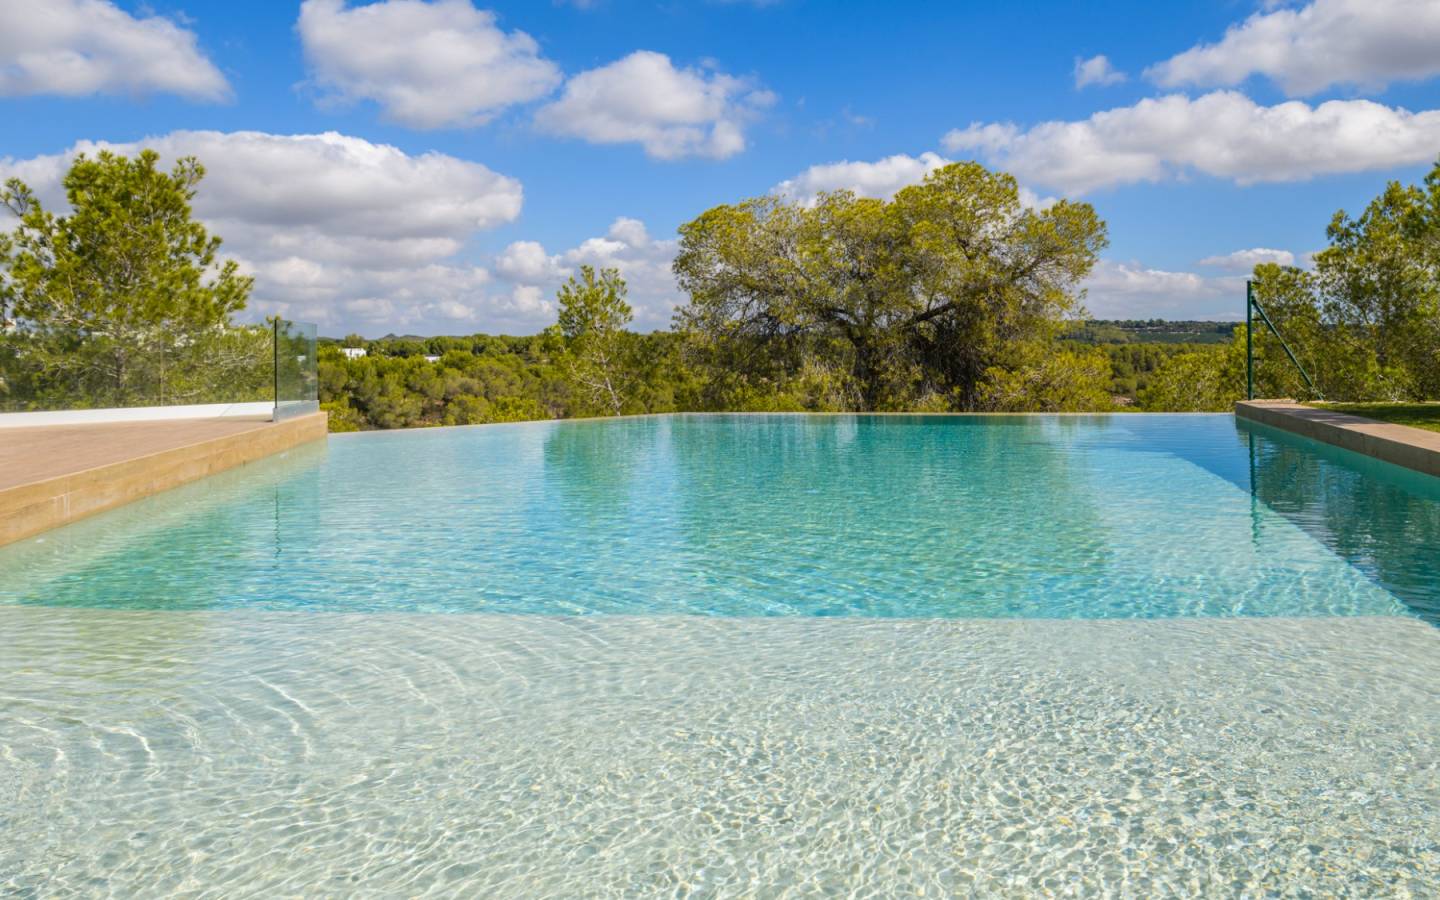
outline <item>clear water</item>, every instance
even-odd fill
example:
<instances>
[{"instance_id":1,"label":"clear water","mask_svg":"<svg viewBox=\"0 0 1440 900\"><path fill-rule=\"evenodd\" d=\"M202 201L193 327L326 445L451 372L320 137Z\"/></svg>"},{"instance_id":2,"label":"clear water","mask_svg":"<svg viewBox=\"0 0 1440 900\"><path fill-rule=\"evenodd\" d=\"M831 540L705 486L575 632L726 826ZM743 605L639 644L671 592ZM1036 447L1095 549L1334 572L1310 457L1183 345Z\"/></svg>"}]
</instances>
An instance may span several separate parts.
<instances>
[{"instance_id":1,"label":"clear water","mask_svg":"<svg viewBox=\"0 0 1440 900\"><path fill-rule=\"evenodd\" d=\"M336 437L328 447L193 486L0 553L0 602L141 609L249 609L792 616L1085 618L1262 615L1368 615L1440 609L1440 491L1423 476L1358 469L1356 463L1279 436L1244 431L1231 416L971 417L685 416L602 422L553 423Z\"/></svg>"},{"instance_id":2,"label":"clear water","mask_svg":"<svg viewBox=\"0 0 1440 900\"><path fill-rule=\"evenodd\" d=\"M1440 491L1433 480L1221 416L1117 416L1105 418L681 417L359 435L228 473L0 551L0 896L947 896L1429 896L1440 887Z\"/></svg>"}]
</instances>

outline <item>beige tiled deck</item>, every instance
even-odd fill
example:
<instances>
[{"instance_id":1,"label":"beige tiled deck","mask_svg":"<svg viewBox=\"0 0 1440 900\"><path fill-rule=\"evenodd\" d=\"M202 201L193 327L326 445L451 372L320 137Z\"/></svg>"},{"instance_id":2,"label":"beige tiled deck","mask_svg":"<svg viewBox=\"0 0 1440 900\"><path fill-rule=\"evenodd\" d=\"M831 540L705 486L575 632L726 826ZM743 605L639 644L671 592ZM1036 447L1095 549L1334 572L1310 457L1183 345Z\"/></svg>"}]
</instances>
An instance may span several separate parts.
<instances>
[{"instance_id":1,"label":"beige tiled deck","mask_svg":"<svg viewBox=\"0 0 1440 900\"><path fill-rule=\"evenodd\" d=\"M268 420L244 419L196 419L188 420L67 425L0 429L0 490L115 463L216 438L243 433L271 425Z\"/></svg>"},{"instance_id":2,"label":"beige tiled deck","mask_svg":"<svg viewBox=\"0 0 1440 900\"><path fill-rule=\"evenodd\" d=\"M0 429L0 545L8 543L194 480L277 453L301 443L326 437L326 415L318 413L279 422L229 418L50 426Z\"/></svg>"},{"instance_id":3,"label":"beige tiled deck","mask_svg":"<svg viewBox=\"0 0 1440 900\"><path fill-rule=\"evenodd\" d=\"M1381 422L1332 410L1307 406L1288 400L1241 401L1235 405L1237 416L1291 432L1431 475L1440 476L1440 434L1407 426Z\"/></svg>"}]
</instances>

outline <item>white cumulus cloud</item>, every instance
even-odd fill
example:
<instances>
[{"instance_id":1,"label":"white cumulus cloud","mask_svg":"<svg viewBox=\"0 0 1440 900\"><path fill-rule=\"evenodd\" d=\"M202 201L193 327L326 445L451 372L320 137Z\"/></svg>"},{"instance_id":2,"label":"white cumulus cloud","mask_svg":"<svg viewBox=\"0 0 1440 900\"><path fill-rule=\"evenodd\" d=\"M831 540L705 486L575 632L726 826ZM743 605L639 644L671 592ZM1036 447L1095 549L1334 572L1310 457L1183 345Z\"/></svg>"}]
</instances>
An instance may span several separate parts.
<instances>
[{"instance_id":1,"label":"white cumulus cloud","mask_svg":"<svg viewBox=\"0 0 1440 900\"><path fill-rule=\"evenodd\" d=\"M658 240L650 236L644 223L636 219L621 216L611 224L605 235L588 238L571 248L552 254L536 241L513 242L494 260L493 267L497 274L513 283L510 302L537 315L535 329L550 323L538 314L553 317L553 298L559 285L583 265L589 265L597 269L616 268L627 282L628 300L634 311L636 328L650 330L668 327L674 307L681 298L671 268L679 246L675 239Z\"/></svg>"},{"instance_id":2,"label":"white cumulus cloud","mask_svg":"<svg viewBox=\"0 0 1440 900\"><path fill-rule=\"evenodd\" d=\"M1257 265L1264 263L1271 263L1286 266L1294 265L1296 257L1291 251L1263 248L1241 249L1228 254L1205 257L1198 264L1233 272L1248 273Z\"/></svg>"},{"instance_id":3,"label":"white cumulus cloud","mask_svg":"<svg viewBox=\"0 0 1440 900\"><path fill-rule=\"evenodd\" d=\"M903 187L920 183L929 173L950 163L947 159L933 152L923 152L918 157L905 154L897 154L874 161L844 161L814 165L793 178L782 182L773 189L774 193L808 203L814 200L820 193L841 190L849 190L862 197L888 199Z\"/></svg>"},{"instance_id":4,"label":"white cumulus cloud","mask_svg":"<svg viewBox=\"0 0 1440 900\"><path fill-rule=\"evenodd\" d=\"M1302 7L1264 10L1229 28L1217 43L1198 45L1148 69L1146 75L1163 86L1233 86L1253 75L1262 75L1275 81L1291 96L1309 95L1340 83L1378 89L1393 81L1423 79L1440 73L1440 4L1432 0L1317 0Z\"/></svg>"},{"instance_id":5,"label":"white cumulus cloud","mask_svg":"<svg viewBox=\"0 0 1440 900\"><path fill-rule=\"evenodd\" d=\"M814 204L820 193L847 189L860 197L890 200L901 188L921 183L927 175L953 161L929 151L916 156L897 154L874 161L844 161L811 166L795 177L784 181L772 189L773 193L806 205ZM1042 197L1021 185L1019 195L1022 206L1044 210L1056 202L1054 197Z\"/></svg>"},{"instance_id":6,"label":"white cumulus cloud","mask_svg":"<svg viewBox=\"0 0 1440 900\"><path fill-rule=\"evenodd\" d=\"M494 13L477 9L467 0L390 0L349 8L343 0L304 0L297 28L316 83L332 91L334 100L375 100L389 119L419 129L483 124L508 106L537 99L551 92L561 82L560 68L540 55L537 43L523 32L506 32L498 27Z\"/></svg>"},{"instance_id":7,"label":"white cumulus cloud","mask_svg":"<svg viewBox=\"0 0 1440 900\"><path fill-rule=\"evenodd\" d=\"M532 285L556 281L564 277L565 269L558 257L551 256L539 242L526 240L513 242L495 259L494 266L498 274L515 282Z\"/></svg>"},{"instance_id":8,"label":"white cumulus cloud","mask_svg":"<svg viewBox=\"0 0 1440 900\"><path fill-rule=\"evenodd\" d=\"M1224 276L1208 277L1189 272L1170 271L1145 266L1139 263L1101 259L1084 283L1087 310L1095 319L1146 319L1150 318L1231 320L1243 316L1245 289L1243 276Z\"/></svg>"},{"instance_id":9,"label":"white cumulus cloud","mask_svg":"<svg viewBox=\"0 0 1440 900\"><path fill-rule=\"evenodd\" d=\"M522 207L522 185L479 164L436 153L411 155L392 147L341 134L277 135L258 132L179 131L129 144L82 141L62 153L23 160L0 159L0 177L14 175L28 182L52 207L64 204L60 181L74 155L108 149L132 156L144 147L157 150L167 165L179 156L196 155L208 170L195 201L195 213L226 242L222 250L257 279L251 305L253 313L275 313L318 322L327 330L417 327L440 320L455 321L462 305L473 312L472 319L499 328L523 324L495 312L486 288L493 278L485 268L455 258L473 234L516 219Z\"/></svg>"},{"instance_id":10,"label":"white cumulus cloud","mask_svg":"<svg viewBox=\"0 0 1440 900\"><path fill-rule=\"evenodd\" d=\"M515 285L511 293L500 303L506 310L537 319L542 317L547 320L554 316L555 304L540 287L532 285Z\"/></svg>"},{"instance_id":11,"label":"white cumulus cloud","mask_svg":"<svg viewBox=\"0 0 1440 900\"><path fill-rule=\"evenodd\" d=\"M671 160L687 157L728 158L746 149L745 127L760 111L774 103L775 96L748 80L709 70L675 67L667 55L650 51L637 51L613 63L575 75L568 80L560 97L536 112L536 125L544 131L602 144L639 143L651 158Z\"/></svg>"},{"instance_id":12,"label":"white cumulus cloud","mask_svg":"<svg viewBox=\"0 0 1440 900\"><path fill-rule=\"evenodd\" d=\"M1114 68L1107 56L1102 54L1086 59L1076 58L1074 66L1074 79L1077 90L1092 85L1107 86L1121 83L1127 80L1126 74Z\"/></svg>"},{"instance_id":13,"label":"white cumulus cloud","mask_svg":"<svg viewBox=\"0 0 1440 900\"><path fill-rule=\"evenodd\" d=\"M946 134L942 142L951 153L968 149L1025 181L1077 192L1136 182L1156 182L1197 172L1243 184L1302 180L1321 175L1383 169L1433 161L1440 146L1440 109L1414 112L1365 100L1333 100L1314 106L1296 100L1265 107L1234 91L1217 91L1193 99L1179 94L1143 100L1135 105L1099 112L1081 121L1047 121L1024 130L1010 123L978 123Z\"/></svg>"},{"instance_id":14,"label":"white cumulus cloud","mask_svg":"<svg viewBox=\"0 0 1440 900\"><path fill-rule=\"evenodd\" d=\"M106 0L5 0L0 3L0 96L51 95L80 96L102 93L170 93L197 100L221 100L230 96L229 84L213 63L198 49L196 35L165 18L154 15L132 16Z\"/></svg>"}]
</instances>

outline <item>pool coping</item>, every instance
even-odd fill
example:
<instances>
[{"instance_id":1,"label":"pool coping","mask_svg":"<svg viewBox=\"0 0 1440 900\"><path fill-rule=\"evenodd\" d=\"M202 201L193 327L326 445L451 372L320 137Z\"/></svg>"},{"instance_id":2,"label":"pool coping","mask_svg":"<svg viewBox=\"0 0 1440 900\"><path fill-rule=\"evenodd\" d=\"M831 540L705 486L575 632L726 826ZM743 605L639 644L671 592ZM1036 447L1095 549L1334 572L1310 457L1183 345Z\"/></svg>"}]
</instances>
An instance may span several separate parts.
<instances>
[{"instance_id":1,"label":"pool coping","mask_svg":"<svg viewBox=\"0 0 1440 900\"><path fill-rule=\"evenodd\" d=\"M1440 433L1366 418L1333 410L1307 406L1289 399L1240 401L1235 404L1236 417L1287 431L1429 475L1440 478Z\"/></svg>"},{"instance_id":2,"label":"pool coping","mask_svg":"<svg viewBox=\"0 0 1440 900\"><path fill-rule=\"evenodd\" d=\"M255 427L222 436L204 438L124 459L18 484L0 491L0 547L128 503L284 451L303 443L326 439L328 415L322 411L278 422L256 421ZM78 426L40 426L44 428L73 428Z\"/></svg>"}]
</instances>

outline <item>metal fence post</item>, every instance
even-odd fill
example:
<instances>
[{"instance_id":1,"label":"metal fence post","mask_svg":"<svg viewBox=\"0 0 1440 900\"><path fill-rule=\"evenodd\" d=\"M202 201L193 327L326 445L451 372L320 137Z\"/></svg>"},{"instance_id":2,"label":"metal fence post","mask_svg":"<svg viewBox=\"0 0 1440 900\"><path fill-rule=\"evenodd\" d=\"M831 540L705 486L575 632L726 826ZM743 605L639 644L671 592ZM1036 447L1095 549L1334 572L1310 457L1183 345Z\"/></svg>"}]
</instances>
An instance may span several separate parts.
<instances>
[{"instance_id":1,"label":"metal fence post","mask_svg":"<svg viewBox=\"0 0 1440 900\"><path fill-rule=\"evenodd\" d=\"M278 315L272 321L272 362L273 404L272 421L278 420L280 397L280 319Z\"/></svg>"},{"instance_id":2,"label":"metal fence post","mask_svg":"<svg viewBox=\"0 0 1440 900\"><path fill-rule=\"evenodd\" d=\"M1254 367L1253 352L1253 281L1247 279L1246 286L1246 348L1247 370L1247 400L1254 400L1254 382L1253 371Z\"/></svg>"}]
</instances>

